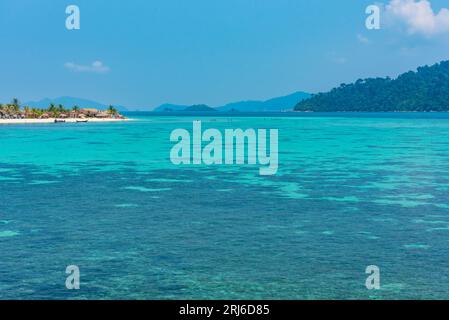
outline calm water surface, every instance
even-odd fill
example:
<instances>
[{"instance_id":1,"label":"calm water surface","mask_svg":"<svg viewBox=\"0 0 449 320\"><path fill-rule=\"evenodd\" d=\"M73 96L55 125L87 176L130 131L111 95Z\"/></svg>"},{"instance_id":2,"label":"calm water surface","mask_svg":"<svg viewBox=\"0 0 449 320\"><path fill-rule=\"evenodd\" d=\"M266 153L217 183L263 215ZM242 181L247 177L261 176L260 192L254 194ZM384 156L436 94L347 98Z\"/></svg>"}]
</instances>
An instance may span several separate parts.
<instances>
[{"instance_id":1,"label":"calm water surface","mask_svg":"<svg viewBox=\"0 0 449 320\"><path fill-rule=\"evenodd\" d=\"M0 126L0 299L362 299L449 298L449 114L366 114L356 117L352 114L302 115L217 115L184 117L143 114L130 114L135 120L127 123L19 125ZM203 128L279 128L280 171L275 176L261 177L257 166L173 166L169 159L171 130L178 128L191 129L193 120L203 120ZM65 290L65 267L73 263L81 268L81 290L74 292ZM381 268L381 290L373 292L365 288L365 267L375 264Z\"/></svg>"}]
</instances>

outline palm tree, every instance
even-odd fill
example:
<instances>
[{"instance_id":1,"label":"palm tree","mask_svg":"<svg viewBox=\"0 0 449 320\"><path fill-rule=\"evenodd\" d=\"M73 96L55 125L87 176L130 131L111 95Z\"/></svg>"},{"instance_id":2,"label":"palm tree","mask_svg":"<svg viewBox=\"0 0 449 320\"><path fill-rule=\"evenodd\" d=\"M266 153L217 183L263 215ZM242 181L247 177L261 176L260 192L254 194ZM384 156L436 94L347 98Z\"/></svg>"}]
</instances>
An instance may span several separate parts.
<instances>
[{"instance_id":1,"label":"palm tree","mask_svg":"<svg viewBox=\"0 0 449 320\"><path fill-rule=\"evenodd\" d=\"M0 103L0 118L2 118L6 113L6 106Z\"/></svg>"},{"instance_id":2,"label":"palm tree","mask_svg":"<svg viewBox=\"0 0 449 320\"><path fill-rule=\"evenodd\" d=\"M31 110L29 106L24 106L23 110L24 110L25 117L29 117L30 115L30 110Z\"/></svg>"},{"instance_id":3,"label":"palm tree","mask_svg":"<svg viewBox=\"0 0 449 320\"><path fill-rule=\"evenodd\" d=\"M32 108L31 111L31 117L34 118L39 118L44 112L41 110L34 108Z\"/></svg>"},{"instance_id":4,"label":"palm tree","mask_svg":"<svg viewBox=\"0 0 449 320\"><path fill-rule=\"evenodd\" d=\"M80 109L76 104L72 109L72 110L74 113L76 118L78 117L80 110Z\"/></svg>"},{"instance_id":5,"label":"palm tree","mask_svg":"<svg viewBox=\"0 0 449 320\"><path fill-rule=\"evenodd\" d=\"M53 103L51 103L48 109L48 111L53 117L57 117L58 115L58 111L56 107Z\"/></svg>"},{"instance_id":6,"label":"palm tree","mask_svg":"<svg viewBox=\"0 0 449 320\"><path fill-rule=\"evenodd\" d=\"M117 109L111 105L110 105L107 111L108 111L108 113L112 116L118 115L117 114Z\"/></svg>"},{"instance_id":7,"label":"palm tree","mask_svg":"<svg viewBox=\"0 0 449 320\"><path fill-rule=\"evenodd\" d=\"M20 107L20 103L18 99L19 98L13 98L11 104L12 106L20 108L18 107Z\"/></svg>"},{"instance_id":8,"label":"palm tree","mask_svg":"<svg viewBox=\"0 0 449 320\"><path fill-rule=\"evenodd\" d=\"M13 98L13 99L10 105L12 107L11 110L14 114L17 114L19 112L20 108L20 103L18 99L17 98Z\"/></svg>"}]
</instances>

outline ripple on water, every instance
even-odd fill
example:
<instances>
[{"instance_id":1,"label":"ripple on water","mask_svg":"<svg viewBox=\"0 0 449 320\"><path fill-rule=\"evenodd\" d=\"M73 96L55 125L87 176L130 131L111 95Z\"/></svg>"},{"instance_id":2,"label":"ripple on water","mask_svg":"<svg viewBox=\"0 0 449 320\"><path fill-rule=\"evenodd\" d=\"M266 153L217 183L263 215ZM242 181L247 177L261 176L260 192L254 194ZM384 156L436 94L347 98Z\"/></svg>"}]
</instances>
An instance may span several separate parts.
<instances>
[{"instance_id":1,"label":"ripple on water","mask_svg":"<svg viewBox=\"0 0 449 320\"><path fill-rule=\"evenodd\" d=\"M13 181L17 181L22 179L15 177L8 177L0 176L0 181L6 181L4 182Z\"/></svg>"},{"instance_id":2,"label":"ripple on water","mask_svg":"<svg viewBox=\"0 0 449 320\"><path fill-rule=\"evenodd\" d=\"M436 198L432 195L428 194L412 194L410 195L404 195L404 197L415 199L424 200L428 200Z\"/></svg>"},{"instance_id":3,"label":"ripple on water","mask_svg":"<svg viewBox=\"0 0 449 320\"><path fill-rule=\"evenodd\" d=\"M0 238L6 238L18 236L20 233L15 231L11 231L7 230L8 231L0 231Z\"/></svg>"},{"instance_id":4,"label":"ripple on water","mask_svg":"<svg viewBox=\"0 0 449 320\"><path fill-rule=\"evenodd\" d=\"M403 248L410 249L422 249L426 250L430 248L430 246L429 245L421 244L408 244L403 246L405 247Z\"/></svg>"},{"instance_id":5,"label":"ripple on water","mask_svg":"<svg viewBox=\"0 0 449 320\"><path fill-rule=\"evenodd\" d=\"M325 197L321 199L325 200L339 202L356 202L354 203L360 202L360 199L358 197L352 196L347 196L345 197Z\"/></svg>"},{"instance_id":6,"label":"ripple on water","mask_svg":"<svg viewBox=\"0 0 449 320\"><path fill-rule=\"evenodd\" d=\"M308 197L308 195L300 192L301 188L296 184L294 184L290 183L280 187L280 193L281 193L283 197L285 197L293 199L303 199Z\"/></svg>"},{"instance_id":7,"label":"ripple on water","mask_svg":"<svg viewBox=\"0 0 449 320\"><path fill-rule=\"evenodd\" d=\"M58 183L59 181L43 180L34 180L27 184L32 185L44 185Z\"/></svg>"},{"instance_id":8,"label":"ripple on water","mask_svg":"<svg viewBox=\"0 0 449 320\"><path fill-rule=\"evenodd\" d=\"M153 182L168 183L190 183L194 182L193 180L185 179L186 180L177 179L159 178L155 178L153 179L149 179L145 181L149 182Z\"/></svg>"},{"instance_id":9,"label":"ripple on water","mask_svg":"<svg viewBox=\"0 0 449 320\"><path fill-rule=\"evenodd\" d=\"M140 206L136 204L123 203L125 204L118 204L114 205L115 207L120 208L135 208Z\"/></svg>"},{"instance_id":10,"label":"ripple on water","mask_svg":"<svg viewBox=\"0 0 449 320\"><path fill-rule=\"evenodd\" d=\"M156 192L169 191L173 189L169 188L148 188L141 186L130 186L128 187L124 187L123 189L127 190L143 192Z\"/></svg>"},{"instance_id":11,"label":"ripple on water","mask_svg":"<svg viewBox=\"0 0 449 320\"><path fill-rule=\"evenodd\" d=\"M432 225L445 224L449 224L449 221L437 220L430 220L416 219L412 222L419 224L428 224Z\"/></svg>"},{"instance_id":12,"label":"ripple on water","mask_svg":"<svg viewBox=\"0 0 449 320\"><path fill-rule=\"evenodd\" d=\"M405 200L391 200L384 199L380 200L376 200L372 202L382 205L397 205L401 206L405 208L411 208L426 205L431 205L430 203L426 202L419 201Z\"/></svg>"},{"instance_id":13,"label":"ripple on water","mask_svg":"<svg viewBox=\"0 0 449 320\"><path fill-rule=\"evenodd\" d=\"M449 231L449 227L440 227L436 228L430 228L425 231L427 232L436 232L445 231Z\"/></svg>"},{"instance_id":14,"label":"ripple on water","mask_svg":"<svg viewBox=\"0 0 449 320\"><path fill-rule=\"evenodd\" d=\"M372 240L377 240L381 238L377 236L372 234L371 232L365 232L361 231L363 232L358 232L358 234L367 239Z\"/></svg>"},{"instance_id":15,"label":"ripple on water","mask_svg":"<svg viewBox=\"0 0 449 320\"><path fill-rule=\"evenodd\" d=\"M398 293L406 289L406 285L402 283L393 283L389 284L385 284L381 286L381 290L387 291L398 292Z\"/></svg>"}]
</instances>

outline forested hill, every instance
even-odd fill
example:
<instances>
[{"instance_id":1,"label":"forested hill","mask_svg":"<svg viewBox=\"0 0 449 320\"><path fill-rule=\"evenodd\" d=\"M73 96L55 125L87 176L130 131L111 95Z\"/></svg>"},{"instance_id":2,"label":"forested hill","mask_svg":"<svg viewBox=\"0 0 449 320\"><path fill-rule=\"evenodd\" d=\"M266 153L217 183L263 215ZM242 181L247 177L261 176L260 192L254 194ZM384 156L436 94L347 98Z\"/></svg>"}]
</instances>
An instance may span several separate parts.
<instances>
[{"instance_id":1,"label":"forested hill","mask_svg":"<svg viewBox=\"0 0 449 320\"><path fill-rule=\"evenodd\" d=\"M363 80L359 80L352 84L343 84L327 93L322 93L315 95L309 99L299 102L294 109L298 111L331 112L346 111L373 112L402 111L449 111L449 60L430 66L426 66L418 68L417 72L408 72L401 75L397 79L385 78L372 78Z\"/></svg>"}]
</instances>

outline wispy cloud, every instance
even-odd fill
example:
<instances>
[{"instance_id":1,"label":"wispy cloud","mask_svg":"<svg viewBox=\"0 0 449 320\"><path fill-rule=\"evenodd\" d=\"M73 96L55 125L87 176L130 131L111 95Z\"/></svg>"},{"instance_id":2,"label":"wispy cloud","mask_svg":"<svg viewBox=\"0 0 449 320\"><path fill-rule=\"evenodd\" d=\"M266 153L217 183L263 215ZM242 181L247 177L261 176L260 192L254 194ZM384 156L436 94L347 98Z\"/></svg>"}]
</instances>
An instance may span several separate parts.
<instances>
[{"instance_id":1,"label":"wispy cloud","mask_svg":"<svg viewBox=\"0 0 449 320\"><path fill-rule=\"evenodd\" d=\"M410 34L419 34L429 36L449 32L449 11L447 8L443 8L437 13L433 10L432 5L429 0L391 0L385 9L388 17L394 21L398 21L404 24Z\"/></svg>"},{"instance_id":2,"label":"wispy cloud","mask_svg":"<svg viewBox=\"0 0 449 320\"><path fill-rule=\"evenodd\" d=\"M347 60L345 57L332 55L330 58L331 61L336 64L344 64L348 61Z\"/></svg>"},{"instance_id":3,"label":"wispy cloud","mask_svg":"<svg viewBox=\"0 0 449 320\"><path fill-rule=\"evenodd\" d=\"M110 67L106 66L102 61L94 61L89 65L85 65L77 64L72 62L68 62L64 64L64 67L69 70L75 72L97 73L102 74L107 73L110 71Z\"/></svg>"},{"instance_id":4,"label":"wispy cloud","mask_svg":"<svg viewBox=\"0 0 449 320\"><path fill-rule=\"evenodd\" d=\"M335 57L334 59L333 57L333 62L337 64L345 64L347 61L347 59L343 57Z\"/></svg>"},{"instance_id":5,"label":"wispy cloud","mask_svg":"<svg viewBox=\"0 0 449 320\"><path fill-rule=\"evenodd\" d=\"M348 59L344 56L337 52L333 51L326 53L326 60L334 64L341 65L343 65L347 63L348 61Z\"/></svg>"},{"instance_id":6,"label":"wispy cloud","mask_svg":"<svg viewBox=\"0 0 449 320\"><path fill-rule=\"evenodd\" d=\"M360 43L365 44L370 44L371 42L368 38L360 34L357 34L357 39Z\"/></svg>"}]
</instances>

